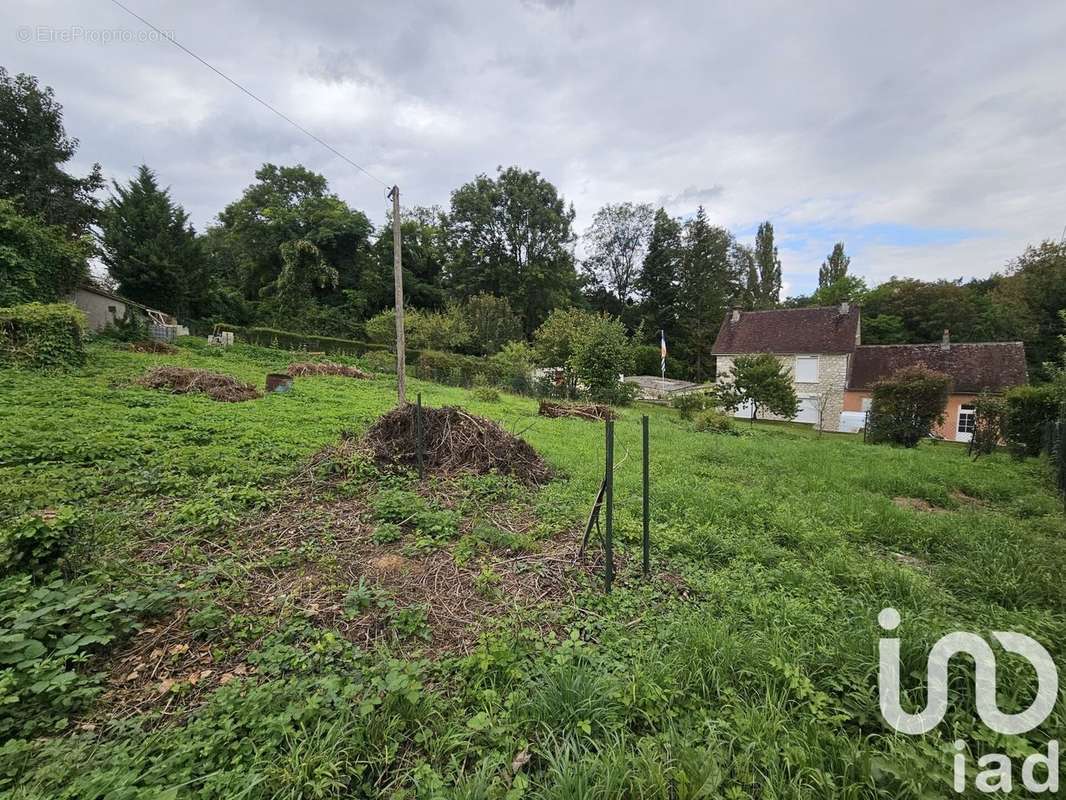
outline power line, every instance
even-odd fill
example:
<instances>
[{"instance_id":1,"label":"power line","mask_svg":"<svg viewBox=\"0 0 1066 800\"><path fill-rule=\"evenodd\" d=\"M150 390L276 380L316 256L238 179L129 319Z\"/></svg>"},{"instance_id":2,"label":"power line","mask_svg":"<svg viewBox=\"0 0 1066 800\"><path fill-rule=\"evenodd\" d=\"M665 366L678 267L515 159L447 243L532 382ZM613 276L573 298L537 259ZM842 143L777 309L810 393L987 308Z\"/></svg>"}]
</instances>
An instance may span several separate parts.
<instances>
[{"instance_id":1,"label":"power line","mask_svg":"<svg viewBox=\"0 0 1066 800\"><path fill-rule=\"evenodd\" d=\"M263 99L179 42L173 37L117 0L111 0L114 4L153 30L166 40L180 49L298 130L343 160L386 188L391 189L389 185L371 173L365 168L348 157Z\"/></svg>"}]
</instances>

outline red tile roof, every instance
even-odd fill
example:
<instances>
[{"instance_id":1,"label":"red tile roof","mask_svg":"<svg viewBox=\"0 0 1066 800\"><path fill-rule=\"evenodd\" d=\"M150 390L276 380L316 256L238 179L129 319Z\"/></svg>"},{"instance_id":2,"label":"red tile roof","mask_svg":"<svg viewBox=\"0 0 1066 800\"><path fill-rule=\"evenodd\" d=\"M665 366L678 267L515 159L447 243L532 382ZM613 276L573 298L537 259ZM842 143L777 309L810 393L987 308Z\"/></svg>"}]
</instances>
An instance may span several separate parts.
<instances>
[{"instance_id":1,"label":"red tile roof","mask_svg":"<svg viewBox=\"0 0 1066 800\"><path fill-rule=\"evenodd\" d=\"M739 312L739 319L734 322L731 313L727 313L711 351L717 355L729 355L754 353L794 354L799 353L850 353L856 348L860 311L857 306L850 306L846 313L841 313L839 306Z\"/></svg>"},{"instance_id":2,"label":"red tile roof","mask_svg":"<svg viewBox=\"0 0 1066 800\"><path fill-rule=\"evenodd\" d=\"M1022 342L997 342L993 343L951 343L946 350L939 344L883 345L869 345L856 348L852 362L848 385L849 390L869 390L876 381L889 376L897 369L921 363L934 370L948 374L954 379L953 392L975 394L985 390L997 392L1028 382L1024 348Z\"/></svg>"}]
</instances>

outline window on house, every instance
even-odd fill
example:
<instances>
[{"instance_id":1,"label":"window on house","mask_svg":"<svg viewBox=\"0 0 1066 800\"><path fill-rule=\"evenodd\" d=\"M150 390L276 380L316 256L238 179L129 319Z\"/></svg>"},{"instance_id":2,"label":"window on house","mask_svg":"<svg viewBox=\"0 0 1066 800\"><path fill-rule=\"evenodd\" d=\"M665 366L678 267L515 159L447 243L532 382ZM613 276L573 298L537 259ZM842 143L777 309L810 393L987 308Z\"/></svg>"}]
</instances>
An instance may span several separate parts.
<instances>
[{"instance_id":1,"label":"window on house","mask_svg":"<svg viewBox=\"0 0 1066 800\"><path fill-rule=\"evenodd\" d=\"M117 311L116 306L112 305L110 305L106 308L108 308L108 312L113 316L117 316Z\"/></svg>"},{"instance_id":2,"label":"window on house","mask_svg":"<svg viewBox=\"0 0 1066 800\"><path fill-rule=\"evenodd\" d=\"M957 431L960 433L973 434L975 430L975 423L976 417L974 405L961 405L959 413Z\"/></svg>"},{"instance_id":3,"label":"window on house","mask_svg":"<svg viewBox=\"0 0 1066 800\"><path fill-rule=\"evenodd\" d=\"M798 383L816 383L818 380L818 356L796 356L795 363L795 381Z\"/></svg>"},{"instance_id":4,"label":"window on house","mask_svg":"<svg viewBox=\"0 0 1066 800\"><path fill-rule=\"evenodd\" d=\"M861 403L861 411L866 412L870 411L872 407L872 398L866 397L868 398L862 398Z\"/></svg>"}]
</instances>

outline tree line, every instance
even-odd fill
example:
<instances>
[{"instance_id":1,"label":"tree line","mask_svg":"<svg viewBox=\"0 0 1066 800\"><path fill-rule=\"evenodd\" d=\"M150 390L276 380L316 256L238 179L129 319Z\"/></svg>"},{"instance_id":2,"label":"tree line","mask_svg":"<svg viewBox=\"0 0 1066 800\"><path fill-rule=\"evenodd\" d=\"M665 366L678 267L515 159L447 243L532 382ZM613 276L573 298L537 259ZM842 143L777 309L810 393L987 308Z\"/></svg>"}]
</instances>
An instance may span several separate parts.
<instances>
[{"instance_id":1,"label":"tree line","mask_svg":"<svg viewBox=\"0 0 1066 800\"><path fill-rule=\"evenodd\" d=\"M664 334L670 348L669 375L699 379L714 375L711 346L729 308L761 309L856 302L864 305L863 340L868 343L936 341L947 328L955 341L1023 339L1036 377L1057 353L1060 308L1066 307L1066 246L1050 241L1028 249L1001 274L966 282L894 278L872 289L852 273L842 242L835 245L819 272L819 288L809 296L781 299L782 267L771 221L762 223L750 245L709 220L703 207L684 220L646 203L617 202L599 209L580 239L574 230L575 211L554 185L537 172L513 166L477 176L452 192L447 208L404 208L401 220L405 302L422 314L428 337L462 351L488 355L513 338L529 340L555 309L577 308L617 317L636 344L655 345ZM78 142L67 135L54 93L31 76L0 70L0 305L57 298L89 277L89 261L98 258L118 293L186 320L217 321L360 339L371 336L392 305L393 239L390 220L378 225L333 193L325 177L303 166L262 165L251 184L203 231L195 230L184 209L146 164L126 183L111 182L106 199L99 199L106 184L99 163L81 178L63 169L77 152Z\"/></svg>"}]
</instances>

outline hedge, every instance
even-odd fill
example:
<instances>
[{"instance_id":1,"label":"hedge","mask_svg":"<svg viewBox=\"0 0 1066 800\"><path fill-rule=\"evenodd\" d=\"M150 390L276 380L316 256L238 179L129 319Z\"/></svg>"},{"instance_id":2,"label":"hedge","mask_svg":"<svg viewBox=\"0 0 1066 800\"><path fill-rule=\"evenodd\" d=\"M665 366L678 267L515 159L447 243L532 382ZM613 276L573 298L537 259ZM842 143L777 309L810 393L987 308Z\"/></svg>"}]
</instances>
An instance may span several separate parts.
<instances>
[{"instance_id":1,"label":"hedge","mask_svg":"<svg viewBox=\"0 0 1066 800\"><path fill-rule=\"evenodd\" d=\"M377 344L358 340L333 337L309 335L296 332L257 326L250 327L220 323L216 325L212 324L195 323L190 326L192 331L200 335L213 332L215 328L233 332L240 339L248 343L264 347L273 347L289 350L303 350L333 354L359 356L369 351L390 349L387 345Z\"/></svg>"},{"instance_id":2,"label":"hedge","mask_svg":"<svg viewBox=\"0 0 1066 800\"><path fill-rule=\"evenodd\" d=\"M1058 418L1061 404L1059 393L1053 385L1048 384L1037 386L1026 385L1015 387L1004 394L1007 408L1004 429L1004 437L1013 453L1020 457L1039 455L1043 449L1045 424Z\"/></svg>"},{"instance_id":3,"label":"hedge","mask_svg":"<svg viewBox=\"0 0 1066 800\"><path fill-rule=\"evenodd\" d=\"M0 309L0 365L40 368L56 368L81 366L85 361L83 338L85 319L83 313L74 306L67 303L44 304L30 303Z\"/></svg>"}]
</instances>

